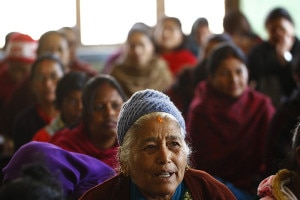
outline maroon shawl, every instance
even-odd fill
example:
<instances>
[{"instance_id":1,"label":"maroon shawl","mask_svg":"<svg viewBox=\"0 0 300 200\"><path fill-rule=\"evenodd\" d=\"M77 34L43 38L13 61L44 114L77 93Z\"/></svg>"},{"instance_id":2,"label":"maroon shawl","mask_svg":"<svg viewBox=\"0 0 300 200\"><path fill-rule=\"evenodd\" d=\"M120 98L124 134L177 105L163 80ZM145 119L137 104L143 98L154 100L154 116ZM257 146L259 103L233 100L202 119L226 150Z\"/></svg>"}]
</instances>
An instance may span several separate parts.
<instances>
[{"instance_id":1,"label":"maroon shawl","mask_svg":"<svg viewBox=\"0 0 300 200\"><path fill-rule=\"evenodd\" d=\"M236 199L228 188L224 185L216 180L205 172L199 170L189 169L185 174L184 178L184 182L189 191L189 192L194 200L234 200ZM126 200L130 200L130 178L122 175L118 175L110 179L102 184L95 187L91 189L82 196L79 200L96 200L101 199L120 200L118 199Z\"/></svg>"},{"instance_id":2,"label":"maroon shawl","mask_svg":"<svg viewBox=\"0 0 300 200\"><path fill-rule=\"evenodd\" d=\"M85 154L94 157L110 166L114 169L118 168L118 163L116 157L118 145L117 144L111 148L109 149L102 149L102 150L95 147L91 142L88 136L87 131L84 127L83 123L82 123L73 129L63 129L62 131L55 133L55 134L50 141L50 143L52 143L66 150L79 153Z\"/></svg>"},{"instance_id":3,"label":"maroon shawl","mask_svg":"<svg viewBox=\"0 0 300 200\"><path fill-rule=\"evenodd\" d=\"M270 121L275 111L270 99L262 94L248 88L238 99L232 99L219 93L211 87L205 82L200 82L196 88L194 97L190 106L187 122L187 127L194 153L192 157L196 168L204 170L213 175L221 178L232 183L237 187L248 190L255 185L255 179L260 172L262 165L266 133Z\"/></svg>"}]
</instances>

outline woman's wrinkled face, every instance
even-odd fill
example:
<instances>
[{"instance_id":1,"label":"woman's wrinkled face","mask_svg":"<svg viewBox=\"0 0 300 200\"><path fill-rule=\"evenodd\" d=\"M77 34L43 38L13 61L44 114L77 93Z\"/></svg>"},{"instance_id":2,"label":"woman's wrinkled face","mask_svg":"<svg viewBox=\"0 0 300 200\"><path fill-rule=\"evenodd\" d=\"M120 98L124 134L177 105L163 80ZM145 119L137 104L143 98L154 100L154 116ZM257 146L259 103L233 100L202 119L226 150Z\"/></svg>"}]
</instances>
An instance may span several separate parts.
<instances>
[{"instance_id":1,"label":"woman's wrinkled face","mask_svg":"<svg viewBox=\"0 0 300 200\"><path fill-rule=\"evenodd\" d=\"M61 65L56 62L52 60L44 60L37 65L34 72L33 83L33 90L39 102L54 102L56 98L55 92L57 85L58 81L62 78L63 74L64 74Z\"/></svg>"},{"instance_id":2,"label":"woman's wrinkled face","mask_svg":"<svg viewBox=\"0 0 300 200\"><path fill-rule=\"evenodd\" d=\"M269 41L274 45L284 42L286 39L287 38L293 38L295 34L295 32L293 24L288 20L284 18L280 18L272 20L267 24L266 28L268 33Z\"/></svg>"},{"instance_id":3,"label":"woman's wrinkled face","mask_svg":"<svg viewBox=\"0 0 300 200\"><path fill-rule=\"evenodd\" d=\"M212 86L213 87L220 92L230 97L235 98L236 98L243 94L243 93L247 87L248 81L248 71L246 66L243 62L238 59L234 57L230 57L226 59L225 59L216 70L214 74L209 79Z\"/></svg>"},{"instance_id":4,"label":"woman's wrinkled face","mask_svg":"<svg viewBox=\"0 0 300 200\"><path fill-rule=\"evenodd\" d=\"M153 117L153 118L146 120L140 128L135 132L136 140L133 144L129 162L129 172L132 179L139 189L142 194L147 198L160 197L171 199L178 185L182 182L187 164L187 156L184 150L183 145L184 141L181 135L180 128L176 121L165 118L159 118Z\"/></svg>"},{"instance_id":5,"label":"woman's wrinkled face","mask_svg":"<svg viewBox=\"0 0 300 200\"><path fill-rule=\"evenodd\" d=\"M104 83L96 89L94 98L92 102L92 113L90 114L88 126L91 140L99 141L96 139L103 138L112 138L112 137L116 138L116 129L117 121L120 110L123 103L123 100L118 91L112 86L108 83Z\"/></svg>"},{"instance_id":6,"label":"woman's wrinkled face","mask_svg":"<svg viewBox=\"0 0 300 200\"><path fill-rule=\"evenodd\" d=\"M159 46L164 49L167 50L172 50L176 48L182 43L183 39L183 35L181 29L178 25L177 23L170 19L166 20L161 23L159 23L155 29L154 33L155 39L158 45Z\"/></svg>"},{"instance_id":7,"label":"woman's wrinkled face","mask_svg":"<svg viewBox=\"0 0 300 200\"><path fill-rule=\"evenodd\" d=\"M127 47L127 58L131 61L129 62L135 65L135 66L140 67L147 65L152 58L154 54L154 45L151 40L148 36L141 32L133 32L128 38L126 43Z\"/></svg>"}]
</instances>

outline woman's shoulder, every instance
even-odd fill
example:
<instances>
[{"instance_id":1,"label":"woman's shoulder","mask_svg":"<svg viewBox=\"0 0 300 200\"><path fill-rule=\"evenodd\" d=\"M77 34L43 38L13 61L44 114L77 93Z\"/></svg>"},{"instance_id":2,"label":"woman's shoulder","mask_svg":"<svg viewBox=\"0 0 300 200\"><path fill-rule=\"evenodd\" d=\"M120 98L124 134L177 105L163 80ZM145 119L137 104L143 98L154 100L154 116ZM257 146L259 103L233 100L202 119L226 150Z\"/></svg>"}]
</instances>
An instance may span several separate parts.
<instances>
[{"instance_id":1,"label":"woman's shoulder","mask_svg":"<svg viewBox=\"0 0 300 200\"><path fill-rule=\"evenodd\" d=\"M194 200L195 199L223 199L225 200L236 199L232 192L222 183L217 180L205 171L193 169L189 169L186 173L184 179L185 183L187 186Z\"/></svg>"},{"instance_id":2,"label":"woman's shoulder","mask_svg":"<svg viewBox=\"0 0 300 200\"><path fill-rule=\"evenodd\" d=\"M90 200L107 199L116 200L120 199L129 200L130 198L130 178L119 174L94 187L87 191L79 200Z\"/></svg>"},{"instance_id":3,"label":"woman's shoulder","mask_svg":"<svg viewBox=\"0 0 300 200\"><path fill-rule=\"evenodd\" d=\"M248 95L251 100L255 100L262 103L263 104L265 104L272 105L272 101L270 97L265 94L262 93L251 88L249 88L248 91Z\"/></svg>"}]
</instances>

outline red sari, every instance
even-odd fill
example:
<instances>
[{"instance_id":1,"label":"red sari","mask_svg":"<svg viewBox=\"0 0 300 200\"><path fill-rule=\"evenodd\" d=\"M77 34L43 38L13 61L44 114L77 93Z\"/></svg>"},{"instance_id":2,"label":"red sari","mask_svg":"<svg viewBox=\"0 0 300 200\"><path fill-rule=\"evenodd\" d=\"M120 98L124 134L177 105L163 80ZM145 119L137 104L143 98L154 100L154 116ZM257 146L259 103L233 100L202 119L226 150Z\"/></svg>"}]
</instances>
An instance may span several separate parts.
<instances>
[{"instance_id":1,"label":"red sari","mask_svg":"<svg viewBox=\"0 0 300 200\"><path fill-rule=\"evenodd\" d=\"M174 76L175 77L183 68L188 67L195 66L197 63L197 59L189 50L183 49L181 50L179 50L171 52L161 54L161 57L166 61L168 65L170 70Z\"/></svg>"},{"instance_id":2,"label":"red sari","mask_svg":"<svg viewBox=\"0 0 300 200\"><path fill-rule=\"evenodd\" d=\"M64 129L58 132L51 138L50 143L52 143L66 150L79 153L85 154L94 157L110 166L115 170L118 166L117 157L116 157L118 146L117 141L114 146L109 149L99 149L94 146L90 140L86 129L82 122L81 124L80 124L76 127L72 129Z\"/></svg>"}]
</instances>

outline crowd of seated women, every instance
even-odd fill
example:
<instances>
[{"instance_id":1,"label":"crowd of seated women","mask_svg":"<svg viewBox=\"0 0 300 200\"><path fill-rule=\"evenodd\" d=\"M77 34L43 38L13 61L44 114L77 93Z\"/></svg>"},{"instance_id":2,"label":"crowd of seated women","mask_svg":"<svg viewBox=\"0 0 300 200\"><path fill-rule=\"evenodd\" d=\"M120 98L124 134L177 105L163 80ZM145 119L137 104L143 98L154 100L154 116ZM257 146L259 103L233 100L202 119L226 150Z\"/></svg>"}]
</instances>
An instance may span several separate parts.
<instances>
[{"instance_id":1,"label":"crowd of seated women","mask_svg":"<svg viewBox=\"0 0 300 200\"><path fill-rule=\"evenodd\" d=\"M266 16L265 26L268 37L265 41L254 33L244 14L239 11L228 13L224 18L224 32L216 34L210 31L208 21L204 18L196 18L191 35L184 35L180 19L170 16L163 16L153 28L139 21L128 30L126 41L107 59L102 71L96 71L90 63L79 59L76 55L76 29L69 27L47 31L36 41L26 34L15 32L10 34L5 49L5 56L0 65L0 133L2 144L1 154L2 184L0 198L18 198L11 192L16 188L25 194L32 191L28 199L38 198L47 188L57 195L57 199L149 199L236 199L240 200L269 199L299 199L300 184L299 173L299 126L300 44L295 32L294 21L286 9L280 7L272 9Z\"/></svg>"}]
</instances>

